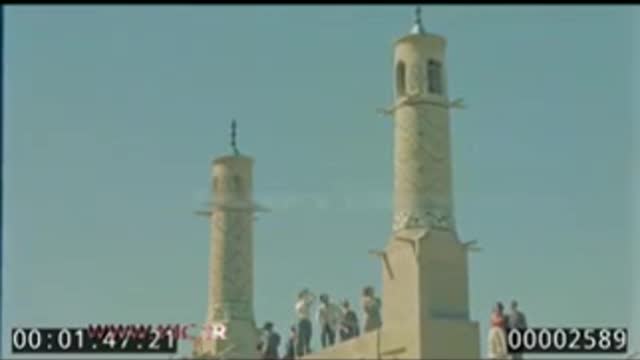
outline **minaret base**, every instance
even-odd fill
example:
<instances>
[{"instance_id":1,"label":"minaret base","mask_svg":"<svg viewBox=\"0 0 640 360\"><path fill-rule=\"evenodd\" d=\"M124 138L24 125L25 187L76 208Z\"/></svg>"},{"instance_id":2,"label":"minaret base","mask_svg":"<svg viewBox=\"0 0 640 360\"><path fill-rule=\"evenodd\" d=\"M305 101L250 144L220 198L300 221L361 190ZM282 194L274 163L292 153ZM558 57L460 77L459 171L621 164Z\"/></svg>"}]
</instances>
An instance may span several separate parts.
<instances>
[{"instance_id":1,"label":"minaret base","mask_svg":"<svg viewBox=\"0 0 640 360\"><path fill-rule=\"evenodd\" d=\"M359 337L306 356L303 359L481 359L479 325L470 319L468 311L467 249L455 236L453 231L446 229L412 228L394 233L385 250L376 252L382 262L383 274L382 307L382 328Z\"/></svg>"},{"instance_id":2,"label":"minaret base","mask_svg":"<svg viewBox=\"0 0 640 360\"><path fill-rule=\"evenodd\" d=\"M251 321L236 320L227 324L227 331L228 337L225 339L212 339L210 334L203 334L194 341L193 348L193 357L197 359L259 359L260 355L257 349L259 341L259 331Z\"/></svg>"},{"instance_id":3,"label":"minaret base","mask_svg":"<svg viewBox=\"0 0 640 360\"><path fill-rule=\"evenodd\" d=\"M428 336L417 342L417 333L399 329L391 330L384 325L380 330L364 334L357 338L342 342L338 342L335 346L304 356L303 359L316 359L321 360L328 359L450 359L481 359L478 340L479 336L479 329L478 324L474 322L433 320L425 323L425 327L432 336Z\"/></svg>"}]
</instances>

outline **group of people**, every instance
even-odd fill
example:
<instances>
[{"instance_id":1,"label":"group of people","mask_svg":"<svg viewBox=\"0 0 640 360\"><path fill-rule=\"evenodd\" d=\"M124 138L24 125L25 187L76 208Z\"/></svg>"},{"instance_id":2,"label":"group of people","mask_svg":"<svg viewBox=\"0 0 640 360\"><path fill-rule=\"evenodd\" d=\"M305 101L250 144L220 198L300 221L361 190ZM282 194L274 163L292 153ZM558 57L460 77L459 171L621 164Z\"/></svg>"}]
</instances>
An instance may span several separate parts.
<instances>
[{"instance_id":1,"label":"group of people","mask_svg":"<svg viewBox=\"0 0 640 360\"><path fill-rule=\"evenodd\" d=\"M510 312L507 314L504 313L504 307L501 302L497 302L491 315L490 323L488 351L488 355L490 359L511 359L515 360L522 359L522 353L509 353L507 347L507 333L508 329L527 329L527 321L525 316L518 308L518 304L515 300L510 303Z\"/></svg>"},{"instance_id":2,"label":"group of people","mask_svg":"<svg viewBox=\"0 0 640 360\"><path fill-rule=\"evenodd\" d=\"M344 341L360 335L360 328L357 314L351 307L349 301L345 300L339 305L333 302L328 294L322 294L318 297L319 303L316 317L320 334L320 338L322 347L333 346L337 340ZM310 346L313 332L313 325L311 319L312 309L315 303L316 296L307 289L303 289L298 294L295 304L296 324L290 328L290 333L282 359L295 359L311 352ZM362 290L363 331L368 332L379 328L382 324L381 313L381 301L375 294L373 287L367 286ZM280 345L280 335L275 331L273 323L267 322L263 328L263 335L258 347L263 359L279 359L278 349Z\"/></svg>"},{"instance_id":3,"label":"group of people","mask_svg":"<svg viewBox=\"0 0 640 360\"><path fill-rule=\"evenodd\" d=\"M317 311L317 319L322 347L333 346L337 340L345 341L360 335L360 328L357 313L351 309L349 301L343 300L340 306L332 302L328 294L322 294L318 297L319 303ZM507 329L527 329L526 315L518 309L518 304L515 300L510 303L510 312L506 315L502 302L497 302L491 315L489 332L488 357L492 359L510 359L517 360L522 359L522 354L518 353L510 354L507 348ZM285 347L285 352L282 359L295 359L311 352L310 346L313 332L313 327L311 315L316 296L307 289L303 289L298 295L294 308L297 320L295 325L290 327L290 334ZM369 286L362 290L363 332L368 332L380 328L382 324L381 313L381 300L375 296L374 289ZM273 323L267 322L263 328L263 334L258 347L263 359L275 360L279 358L280 336L275 330Z\"/></svg>"}]
</instances>

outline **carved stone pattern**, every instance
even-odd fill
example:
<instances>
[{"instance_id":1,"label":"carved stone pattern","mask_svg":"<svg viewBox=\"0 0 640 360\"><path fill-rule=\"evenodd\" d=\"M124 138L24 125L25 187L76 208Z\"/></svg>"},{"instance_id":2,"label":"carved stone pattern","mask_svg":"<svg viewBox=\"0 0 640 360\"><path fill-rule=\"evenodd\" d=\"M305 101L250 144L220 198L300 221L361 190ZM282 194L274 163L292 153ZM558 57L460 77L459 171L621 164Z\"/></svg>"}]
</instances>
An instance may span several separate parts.
<instances>
[{"instance_id":1,"label":"carved stone pattern","mask_svg":"<svg viewBox=\"0 0 640 360\"><path fill-rule=\"evenodd\" d=\"M225 299L240 301L250 301L252 282L252 262L250 230L247 226L251 226L251 213L231 211L214 216L216 235L225 241L224 251L217 257L216 261L222 261L223 283L223 295Z\"/></svg>"},{"instance_id":2,"label":"carved stone pattern","mask_svg":"<svg viewBox=\"0 0 640 360\"><path fill-rule=\"evenodd\" d=\"M449 230L453 230L453 219L451 215L445 211L433 209L418 213L401 212L395 216L392 227L394 232L405 229L422 228L427 228Z\"/></svg>"},{"instance_id":3,"label":"carved stone pattern","mask_svg":"<svg viewBox=\"0 0 640 360\"><path fill-rule=\"evenodd\" d=\"M422 135L418 134L419 130L412 126L407 122L401 120L397 123L399 134L397 141L401 143L395 145L400 148L397 156L398 166L402 169L417 169L418 173L414 177L412 172L399 170L396 176L402 188L409 189L413 192L421 193L425 191L424 184L424 176L425 166L424 152L422 148Z\"/></svg>"},{"instance_id":4,"label":"carved stone pattern","mask_svg":"<svg viewBox=\"0 0 640 360\"><path fill-rule=\"evenodd\" d=\"M253 321L253 294L252 285L253 277L252 260L251 227L253 222L251 213L238 211L216 212L212 218L214 239L221 243L216 243L215 262L219 265L213 268L217 272L212 275L217 283L214 288L214 294L208 317L209 321L232 321L236 320Z\"/></svg>"},{"instance_id":5,"label":"carved stone pattern","mask_svg":"<svg viewBox=\"0 0 640 360\"><path fill-rule=\"evenodd\" d=\"M224 260L226 249L226 237L225 239L226 229L224 221L221 212L215 211L212 216L212 242L213 252L211 262L211 271L213 294L215 301L221 301L225 286L222 275L224 274Z\"/></svg>"},{"instance_id":6,"label":"carved stone pattern","mask_svg":"<svg viewBox=\"0 0 640 360\"><path fill-rule=\"evenodd\" d=\"M230 316L228 310L224 308L223 302L214 301L211 305L211 309L209 313L209 317L207 322L211 323L216 322L225 322L229 320Z\"/></svg>"},{"instance_id":7,"label":"carved stone pattern","mask_svg":"<svg viewBox=\"0 0 640 360\"><path fill-rule=\"evenodd\" d=\"M443 199L450 197L449 191L450 176L448 150L448 134L446 121L427 116L424 108L415 108L417 118L407 117L402 117L396 123L398 134L395 140L399 142L396 157L396 188L397 194L401 199L400 208L401 212L394 218L393 227L395 231L402 229L419 228L430 228L451 229L453 225L453 219L447 204L442 204Z\"/></svg>"},{"instance_id":8,"label":"carved stone pattern","mask_svg":"<svg viewBox=\"0 0 640 360\"><path fill-rule=\"evenodd\" d=\"M432 159L438 163L444 163L448 158L449 152L448 145L449 135L447 129L448 125L445 119L437 119L433 116L429 116L423 112L425 110L418 110L420 114L421 119L424 119L424 128L425 134L424 145L425 151Z\"/></svg>"},{"instance_id":9,"label":"carved stone pattern","mask_svg":"<svg viewBox=\"0 0 640 360\"><path fill-rule=\"evenodd\" d=\"M427 221L433 229L434 228L447 229L452 230L453 222L453 218L449 211L438 209L433 209L425 211L425 216Z\"/></svg>"},{"instance_id":10,"label":"carved stone pattern","mask_svg":"<svg viewBox=\"0 0 640 360\"><path fill-rule=\"evenodd\" d=\"M413 109L417 114L400 113L396 123L396 139L395 170L396 194L400 199L402 210L415 211L425 207L432 200L437 203L450 198L450 166L448 132L448 124L445 119L427 115L423 107L417 107Z\"/></svg>"},{"instance_id":11,"label":"carved stone pattern","mask_svg":"<svg viewBox=\"0 0 640 360\"><path fill-rule=\"evenodd\" d=\"M229 313L229 320L249 320L247 321L253 320L254 316L253 311L253 304L249 301L230 301L225 303L226 306L229 310L228 315Z\"/></svg>"},{"instance_id":12,"label":"carved stone pattern","mask_svg":"<svg viewBox=\"0 0 640 360\"><path fill-rule=\"evenodd\" d=\"M413 120L400 117L396 122L395 150L394 159L394 192L396 210L411 207L410 203L416 200L413 195L421 191L417 186L421 183L415 181L415 176L408 170L419 168L421 162L414 156L415 148L415 132L413 127L407 120Z\"/></svg>"},{"instance_id":13,"label":"carved stone pattern","mask_svg":"<svg viewBox=\"0 0 640 360\"><path fill-rule=\"evenodd\" d=\"M443 196L450 197L449 190L451 185L450 172L449 141L448 124L445 119L420 115L424 120L425 137L423 141L425 153L429 156L429 177L433 180L431 188L434 193Z\"/></svg>"},{"instance_id":14,"label":"carved stone pattern","mask_svg":"<svg viewBox=\"0 0 640 360\"><path fill-rule=\"evenodd\" d=\"M239 320L254 321L254 316L253 305L251 301L234 301L230 300L228 301L218 301L214 302L208 321L211 322L229 322L233 320Z\"/></svg>"}]
</instances>

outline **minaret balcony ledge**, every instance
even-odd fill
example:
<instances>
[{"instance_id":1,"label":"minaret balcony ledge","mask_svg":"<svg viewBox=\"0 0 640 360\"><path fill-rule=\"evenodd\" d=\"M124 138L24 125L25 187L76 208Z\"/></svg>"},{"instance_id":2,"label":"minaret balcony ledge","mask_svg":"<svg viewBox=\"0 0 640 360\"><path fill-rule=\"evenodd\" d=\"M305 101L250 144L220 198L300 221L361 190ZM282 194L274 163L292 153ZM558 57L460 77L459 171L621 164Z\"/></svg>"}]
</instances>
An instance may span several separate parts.
<instances>
[{"instance_id":1,"label":"minaret balcony ledge","mask_svg":"<svg viewBox=\"0 0 640 360\"><path fill-rule=\"evenodd\" d=\"M412 94L399 97L395 104L389 108L383 109L377 109L377 112L383 115L392 115L400 108L406 106L413 106L425 104L451 109L465 109L466 107L462 98L458 98L453 101L450 101L444 97L442 100L434 100L432 96L428 96L422 93Z\"/></svg>"}]
</instances>

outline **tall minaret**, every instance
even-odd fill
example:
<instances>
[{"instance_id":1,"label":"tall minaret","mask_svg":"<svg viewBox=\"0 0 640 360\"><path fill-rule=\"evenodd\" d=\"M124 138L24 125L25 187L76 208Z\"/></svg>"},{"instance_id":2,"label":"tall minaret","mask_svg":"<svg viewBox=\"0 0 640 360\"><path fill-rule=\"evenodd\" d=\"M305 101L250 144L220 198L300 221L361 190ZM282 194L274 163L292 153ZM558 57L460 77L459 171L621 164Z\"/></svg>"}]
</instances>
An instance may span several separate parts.
<instances>
[{"instance_id":1,"label":"tall minaret","mask_svg":"<svg viewBox=\"0 0 640 360\"><path fill-rule=\"evenodd\" d=\"M394 127L394 229L406 227L426 226L433 221L440 221L444 227L453 225L453 213L449 113L450 104L447 95L445 64L445 39L437 35L426 33L422 25L420 8L416 8L415 22L410 34L399 39L395 47L395 104L393 109Z\"/></svg>"},{"instance_id":2,"label":"tall minaret","mask_svg":"<svg viewBox=\"0 0 640 360\"><path fill-rule=\"evenodd\" d=\"M409 33L395 42L393 67L395 95L394 105L385 111L394 118L394 215L392 236L384 252L385 269L383 273L383 320L385 331L395 334L403 333L410 338L414 335L413 346L407 346L404 356L411 358L479 358L478 324L470 320L469 307L467 252L469 246L458 239L453 205L450 118L450 108L461 107L461 101L451 102L448 96L445 55L446 41L443 37L426 32L422 23L420 8L416 8L414 26Z\"/></svg>"},{"instance_id":3,"label":"tall minaret","mask_svg":"<svg viewBox=\"0 0 640 360\"><path fill-rule=\"evenodd\" d=\"M211 225L211 244L209 282L209 298L205 328L213 324L225 323L227 328L226 340L209 341L205 338L199 338L194 344L194 356L199 357L215 356L217 358L236 359L258 358L257 347L259 333L256 326L253 307L254 275L253 258L253 229L254 213L262 209L252 201L252 176L253 158L241 155L237 148L236 139L236 123L234 119L231 131L231 143L233 154L215 159L212 166L213 199L210 209L198 213L209 217Z\"/></svg>"}]
</instances>

